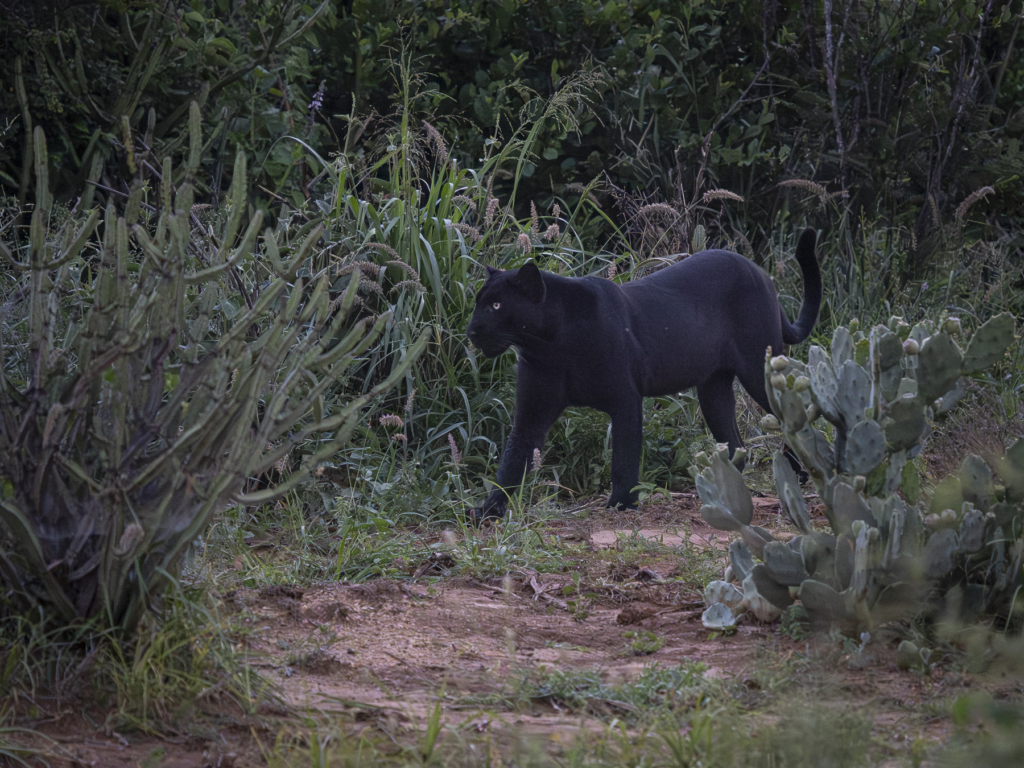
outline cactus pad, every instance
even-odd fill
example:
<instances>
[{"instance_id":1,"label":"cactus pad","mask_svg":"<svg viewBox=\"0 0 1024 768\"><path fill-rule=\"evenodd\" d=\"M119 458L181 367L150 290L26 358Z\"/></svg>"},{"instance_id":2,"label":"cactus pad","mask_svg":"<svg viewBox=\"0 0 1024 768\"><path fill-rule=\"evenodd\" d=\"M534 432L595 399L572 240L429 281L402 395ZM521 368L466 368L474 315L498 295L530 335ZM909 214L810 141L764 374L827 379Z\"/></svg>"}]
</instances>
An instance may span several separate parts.
<instances>
[{"instance_id":1,"label":"cactus pad","mask_svg":"<svg viewBox=\"0 0 1024 768\"><path fill-rule=\"evenodd\" d=\"M847 361L852 361L854 356L854 343L853 338L849 330L842 326L838 326L834 331L832 344L831 355L834 369L838 369Z\"/></svg>"},{"instance_id":2,"label":"cactus pad","mask_svg":"<svg viewBox=\"0 0 1024 768\"><path fill-rule=\"evenodd\" d=\"M801 491L799 481L785 454L780 451L774 454L773 461L773 475L782 508L790 520L802 533L807 534L812 531L805 499Z\"/></svg>"},{"instance_id":3,"label":"cactus pad","mask_svg":"<svg viewBox=\"0 0 1024 768\"><path fill-rule=\"evenodd\" d=\"M930 337L925 341L918 359L919 364L917 373L918 393L926 405L930 404L936 399L944 395L952 388L960 374L960 368L963 357L959 348L947 333L940 333Z\"/></svg>"},{"instance_id":4,"label":"cactus pad","mask_svg":"<svg viewBox=\"0 0 1024 768\"><path fill-rule=\"evenodd\" d=\"M730 632L735 631L738 622L738 618L728 606L722 603L716 603L709 606L704 612L701 617L703 626L709 630L721 632Z\"/></svg>"},{"instance_id":5,"label":"cactus pad","mask_svg":"<svg viewBox=\"0 0 1024 768\"><path fill-rule=\"evenodd\" d=\"M839 392L839 384L831 365L827 360L810 367L811 389L813 400L825 418L831 422L836 423L839 419L839 408L837 400Z\"/></svg>"},{"instance_id":6,"label":"cactus pad","mask_svg":"<svg viewBox=\"0 0 1024 768\"><path fill-rule=\"evenodd\" d=\"M957 532L951 529L942 529L931 536L923 552L923 568L927 578L935 579L949 573L955 564L954 557L959 548L959 538Z\"/></svg>"},{"instance_id":7,"label":"cactus pad","mask_svg":"<svg viewBox=\"0 0 1024 768\"><path fill-rule=\"evenodd\" d=\"M732 542L729 547L729 558L734 580L742 583L754 568L754 563L752 555L748 546L740 539Z\"/></svg>"},{"instance_id":8,"label":"cactus pad","mask_svg":"<svg viewBox=\"0 0 1024 768\"><path fill-rule=\"evenodd\" d=\"M840 369L839 386L836 402L843 425L848 429L865 420L865 412L871 405L871 381L866 371L852 360L847 360Z\"/></svg>"},{"instance_id":9,"label":"cactus pad","mask_svg":"<svg viewBox=\"0 0 1024 768\"><path fill-rule=\"evenodd\" d=\"M752 572L743 582L744 599L749 610L760 622L771 622L777 620L781 614L781 609L760 592ZM758 564L753 571L756 571L764 566ZM771 585L770 579L766 580L761 580L767 584Z\"/></svg>"},{"instance_id":10,"label":"cactus pad","mask_svg":"<svg viewBox=\"0 0 1024 768\"><path fill-rule=\"evenodd\" d=\"M985 515L980 509L970 509L963 515L958 532L961 551L967 554L973 554L979 552L985 544Z\"/></svg>"},{"instance_id":11,"label":"cactus pad","mask_svg":"<svg viewBox=\"0 0 1024 768\"><path fill-rule=\"evenodd\" d=\"M807 580L800 586L799 597L809 617L812 629L825 630L834 627L844 632L855 632L861 628L856 615L847 608L846 599L827 584L814 580Z\"/></svg>"},{"instance_id":12,"label":"cactus pad","mask_svg":"<svg viewBox=\"0 0 1024 768\"><path fill-rule=\"evenodd\" d=\"M754 568L749 577L758 593L778 609L784 610L790 606L794 601L790 593L789 588L777 582L770 574L766 566L759 564Z\"/></svg>"},{"instance_id":13,"label":"cactus pad","mask_svg":"<svg viewBox=\"0 0 1024 768\"><path fill-rule=\"evenodd\" d=\"M739 530L739 526L749 525L753 516L753 505L749 489L745 486L740 471L727 459L723 457L721 452L714 452L710 458L710 464L697 475L695 481L702 503L701 514L707 523L721 530Z\"/></svg>"},{"instance_id":14,"label":"cactus pad","mask_svg":"<svg viewBox=\"0 0 1024 768\"><path fill-rule=\"evenodd\" d=\"M886 442L891 451L905 451L918 444L925 429L924 404L915 397L901 397L889 404L883 423Z\"/></svg>"},{"instance_id":15,"label":"cactus pad","mask_svg":"<svg viewBox=\"0 0 1024 768\"><path fill-rule=\"evenodd\" d=\"M940 415L949 412L966 394L966 387L963 377L958 377L951 388L941 397L936 400L934 405L935 413Z\"/></svg>"},{"instance_id":16,"label":"cactus pad","mask_svg":"<svg viewBox=\"0 0 1024 768\"><path fill-rule=\"evenodd\" d=\"M885 457L886 441L885 436L877 421L869 420L857 424L850 432L847 439L846 452L846 458L851 472L855 475L866 475L879 466Z\"/></svg>"},{"instance_id":17,"label":"cactus pad","mask_svg":"<svg viewBox=\"0 0 1024 768\"><path fill-rule=\"evenodd\" d=\"M992 318L979 327L969 343L963 359L963 370L968 373L985 369L993 365L1001 359L1014 338L1015 322L1013 316L1009 313L1003 313Z\"/></svg>"},{"instance_id":18,"label":"cactus pad","mask_svg":"<svg viewBox=\"0 0 1024 768\"><path fill-rule=\"evenodd\" d=\"M781 542L775 541L767 544L764 548L762 560L765 567L772 580L784 586L798 586L810 576L806 571L801 555Z\"/></svg>"},{"instance_id":19,"label":"cactus pad","mask_svg":"<svg viewBox=\"0 0 1024 768\"><path fill-rule=\"evenodd\" d=\"M748 546L752 554L759 559L763 558L763 551L766 545L776 541L770 532L758 526L743 526L740 531L742 539Z\"/></svg>"},{"instance_id":20,"label":"cactus pad","mask_svg":"<svg viewBox=\"0 0 1024 768\"><path fill-rule=\"evenodd\" d=\"M987 511L992 497L995 491L993 475L989 467L981 457L970 453L963 461L959 475L960 479L960 490L965 501L972 504L983 512Z\"/></svg>"},{"instance_id":21,"label":"cactus pad","mask_svg":"<svg viewBox=\"0 0 1024 768\"><path fill-rule=\"evenodd\" d=\"M840 482L835 485L832 502L837 528L840 533L847 533L851 531L854 522L858 520L863 521L872 526L877 527L877 523L869 505L862 494L846 483Z\"/></svg>"},{"instance_id":22,"label":"cactus pad","mask_svg":"<svg viewBox=\"0 0 1024 768\"><path fill-rule=\"evenodd\" d=\"M703 504L700 509L700 514L703 520L709 525L717 530L728 531L739 531L743 526L728 510L715 504Z\"/></svg>"}]
</instances>

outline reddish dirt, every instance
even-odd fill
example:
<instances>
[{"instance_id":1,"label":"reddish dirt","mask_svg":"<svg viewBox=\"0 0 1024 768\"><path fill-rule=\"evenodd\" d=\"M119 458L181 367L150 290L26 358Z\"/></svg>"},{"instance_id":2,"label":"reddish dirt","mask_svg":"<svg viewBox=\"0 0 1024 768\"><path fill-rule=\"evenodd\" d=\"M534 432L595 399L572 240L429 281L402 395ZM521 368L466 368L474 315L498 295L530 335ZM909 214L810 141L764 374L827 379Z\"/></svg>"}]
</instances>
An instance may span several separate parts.
<instances>
[{"instance_id":1,"label":"reddish dirt","mask_svg":"<svg viewBox=\"0 0 1024 768\"><path fill-rule=\"evenodd\" d=\"M796 641L779 633L777 627L747 622L732 636L714 636L701 625L700 584L660 578L687 573L687 558L705 557L710 549L724 565L727 537L708 528L697 515L692 494L678 495L629 514L594 513L581 520L553 522L552 527L561 537L589 544L582 585L588 596L583 613L564 593L573 582L572 573L518 572L489 584L455 577L411 582L323 583L300 590L277 588L239 592L233 598L235 609L246 612L252 631L248 640L260 672L280 685L287 702L300 712L319 712L367 727L422 733L428 714L441 696L444 726L469 730L502 729L559 740L558 732L577 733L581 726L600 728L615 711L571 712L548 700L510 706L512 682L519 676L555 669L598 670L605 683L628 683L651 663L667 667L698 661L708 668L704 675L722 680L741 706L755 708L777 696L813 696L825 706L853 707L875 719L875 737L897 748L916 739L943 740L950 726L940 707L933 707L934 717L922 713L923 702L947 702L969 688L1017 689L1016 683L987 680L937 668L928 676L895 669L895 643L882 634L859 655L833 640ZM38 727L79 758L50 760L54 766L236 766L265 764L245 727L235 725L180 741L98 734L68 720L59 729L45 724ZM631 654L627 632L651 631L665 643L646 657ZM782 531L777 499L757 499L756 524ZM437 557L420 565L420 572L436 572L453 563ZM615 550L632 545L631 558L601 557L601 550ZM647 551L636 547L636 535L662 544ZM270 744L274 725L262 722Z\"/></svg>"}]
</instances>

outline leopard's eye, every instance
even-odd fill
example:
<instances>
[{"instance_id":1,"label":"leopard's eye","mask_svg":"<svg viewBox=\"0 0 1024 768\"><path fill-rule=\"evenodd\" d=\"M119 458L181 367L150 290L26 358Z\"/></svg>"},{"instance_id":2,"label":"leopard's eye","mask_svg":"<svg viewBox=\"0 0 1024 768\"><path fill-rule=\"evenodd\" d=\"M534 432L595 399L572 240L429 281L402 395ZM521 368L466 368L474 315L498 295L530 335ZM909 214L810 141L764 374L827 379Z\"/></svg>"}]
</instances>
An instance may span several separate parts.
<instances>
[{"instance_id":1,"label":"leopard's eye","mask_svg":"<svg viewBox=\"0 0 1024 768\"><path fill-rule=\"evenodd\" d=\"M500 302L494 302L492 305L493 310L499 310L501 305Z\"/></svg>"}]
</instances>

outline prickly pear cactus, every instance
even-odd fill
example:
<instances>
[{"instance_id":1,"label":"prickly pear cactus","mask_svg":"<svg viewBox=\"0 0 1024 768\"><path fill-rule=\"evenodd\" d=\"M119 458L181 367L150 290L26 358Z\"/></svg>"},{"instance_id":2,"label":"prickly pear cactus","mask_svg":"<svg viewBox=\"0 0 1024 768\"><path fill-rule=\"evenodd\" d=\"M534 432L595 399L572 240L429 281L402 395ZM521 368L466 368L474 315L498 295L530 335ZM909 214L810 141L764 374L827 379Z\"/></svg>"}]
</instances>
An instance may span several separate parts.
<instances>
[{"instance_id":1,"label":"prickly pear cactus","mask_svg":"<svg viewBox=\"0 0 1024 768\"><path fill-rule=\"evenodd\" d=\"M711 456L698 455L695 475L704 519L715 528L741 533L731 546L726 579L740 586L732 593L722 587L708 591L709 619L718 626L749 611L764 621L774 618L764 603L782 611L799 599L813 627L857 634L885 621L957 605L970 615L987 612L1008 617L1020 580L1024 547L1024 438L1009 449L994 471L979 457L968 456L959 474L938 485L930 500L918 499L920 479L912 460L919 454L937 416L950 410L966 392L963 377L996 364L1014 340L1015 323L1008 313L983 323L962 349L956 340L963 335L959 319L944 317L937 323L923 322L911 327L897 317L864 333L855 322L836 329L829 352L812 345L807 364L785 356L766 356L765 379L772 412L761 421L765 430L778 431L805 468L825 506L831 533L813 529L796 472L781 452L775 455L773 473L782 509L801 534L783 543L754 525L746 486L723 445ZM741 591L744 597L720 608L715 597Z\"/></svg>"}]
</instances>

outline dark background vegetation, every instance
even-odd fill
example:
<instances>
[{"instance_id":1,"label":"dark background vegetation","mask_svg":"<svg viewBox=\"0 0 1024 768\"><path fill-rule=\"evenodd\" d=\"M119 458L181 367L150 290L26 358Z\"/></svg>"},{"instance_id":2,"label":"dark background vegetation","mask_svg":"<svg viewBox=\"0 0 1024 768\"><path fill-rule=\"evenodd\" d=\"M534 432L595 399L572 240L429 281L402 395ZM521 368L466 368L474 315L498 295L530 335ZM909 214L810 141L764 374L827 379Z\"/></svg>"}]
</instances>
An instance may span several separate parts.
<instances>
[{"instance_id":1,"label":"dark background vegetation","mask_svg":"<svg viewBox=\"0 0 1024 768\"><path fill-rule=\"evenodd\" d=\"M692 189L707 139L706 178L746 199L715 220L718 238L746 237L756 259L777 230L788 227L797 200L816 195L813 187L777 187L779 181L799 179L820 185L818 202L840 206L851 239L860 228L899 227L903 237L890 279L897 284L928 276L945 241L944 228L971 194L993 187L967 221L979 237L1000 238L1017 231L1024 200L1019 176L1024 162L1024 63L1015 51L1022 19L1021 2L681 2L677 0L579 0L532 3L472 1L274 2L134 0L7 2L1 42L2 111L8 122L0 163L4 190L25 200L24 144L30 125L44 125L50 137L55 194L70 201L82 194L87 177L119 189L133 174L123 142L125 124L152 141L155 157L173 151L192 99L200 101L211 151L206 159L205 202L216 203L228 183L225 160L244 147L265 188L301 205L313 175L295 144L275 143L283 134L298 134L319 152L367 152L396 109L396 61L404 51L418 77L411 105L414 117L430 120L469 167L485 154L485 141L510 135L532 95L550 96L566 78L582 70L600 75L576 133L546 125L519 182L518 211L524 215L531 200L543 205L569 185L603 178L611 216L622 222L612 189L646 200L672 201ZM311 119L308 106L323 81L322 110ZM254 187L254 204L273 207L271 196ZM817 214L815 223L832 230L837 217ZM24 94L15 84L21 70Z\"/></svg>"},{"instance_id":2,"label":"dark background vegetation","mask_svg":"<svg viewBox=\"0 0 1024 768\"><path fill-rule=\"evenodd\" d=\"M645 260L717 245L733 247L776 273L784 293L799 296L798 273L785 267L791 234L807 224L820 229L827 285L819 334L857 314L865 322L952 305L984 319L995 310L1022 311L1024 190L1024 58L1020 54L1021 1L717 2L664 0L457 1L133 0L4 2L6 21L0 34L1 188L20 207L32 198L30 128L41 124L49 137L51 189L64 207L81 210L110 200L122 207L132 188L153 188L160 159L182 153L190 101L202 108L204 145L196 199L214 217L228 189L235 152L245 151L251 171L249 214L260 208L273 220L314 213L334 183L314 156L343 158L353 170L354 196L381 202L417 185L423 190L448 159L470 172L482 207L493 194L521 222L535 209L555 223L554 206L587 213L570 220L577 252L567 267L581 273L614 265L622 275ZM388 406L394 411L415 387L428 414L411 444L451 427L440 413L463 410L474 387L508 404L507 364L470 383L448 360L445 374L411 381ZM578 468L556 478L576 490L601 489L605 424L582 417L565 428L590 448ZM470 465L479 478L493 468L508 416L497 411L480 436L462 432ZM386 158L404 129L424 132L423 120L443 137L441 146L423 140L407 181ZM471 267L464 283L432 311L455 339L465 329L476 272ZM688 452L659 436L648 439L647 454L678 470ZM524 125L536 127L515 163L486 165ZM576 88L557 120L542 112L548 99ZM554 464L580 453L569 438L553 440ZM509 253L484 244L472 259L509 264Z\"/></svg>"}]
</instances>

